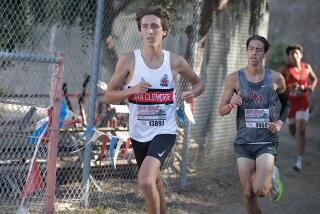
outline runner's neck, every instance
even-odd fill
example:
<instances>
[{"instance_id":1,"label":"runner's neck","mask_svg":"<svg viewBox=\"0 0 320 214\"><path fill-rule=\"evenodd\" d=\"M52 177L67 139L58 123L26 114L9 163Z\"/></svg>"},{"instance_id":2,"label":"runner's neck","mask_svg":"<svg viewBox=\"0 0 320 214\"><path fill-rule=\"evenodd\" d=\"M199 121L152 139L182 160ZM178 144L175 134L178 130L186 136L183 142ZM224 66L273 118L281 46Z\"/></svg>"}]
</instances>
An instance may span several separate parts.
<instances>
[{"instance_id":1,"label":"runner's neck","mask_svg":"<svg viewBox=\"0 0 320 214\"><path fill-rule=\"evenodd\" d=\"M163 53L163 51L162 47L157 48L151 47L144 47L140 50L141 52L141 56L142 54L143 58L148 60L150 59L162 57Z\"/></svg>"},{"instance_id":2,"label":"runner's neck","mask_svg":"<svg viewBox=\"0 0 320 214\"><path fill-rule=\"evenodd\" d=\"M257 76L262 75L264 74L264 70L263 66L259 66L255 67L249 65L245 67L245 71L248 75L253 76Z\"/></svg>"},{"instance_id":3,"label":"runner's neck","mask_svg":"<svg viewBox=\"0 0 320 214\"><path fill-rule=\"evenodd\" d=\"M142 58L145 64L149 67L153 69L159 68L163 64L164 58L164 56L162 48L156 49L144 48L140 50Z\"/></svg>"},{"instance_id":4,"label":"runner's neck","mask_svg":"<svg viewBox=\"0 0 320 214\"><path fill-rule=\"evenodd\" d=\"M245 74L247 79L251 82L256 83L261 82L264 78L265 74L264 69L263 67L253 67L248 66L243 70L245 70Z\"/></svg>"},{"instance_id":5,"label":"runner's neck","mask_svg":"<svg viewBox=\"0 0 320 214\"><path fill-rule=\"evenodd\" d=\"M295 68L297 72L301 72L302 68L302 67L301 63L302 65L301 61L299 62L291 62L290 65Z\"/></svg>"}]
</instances>

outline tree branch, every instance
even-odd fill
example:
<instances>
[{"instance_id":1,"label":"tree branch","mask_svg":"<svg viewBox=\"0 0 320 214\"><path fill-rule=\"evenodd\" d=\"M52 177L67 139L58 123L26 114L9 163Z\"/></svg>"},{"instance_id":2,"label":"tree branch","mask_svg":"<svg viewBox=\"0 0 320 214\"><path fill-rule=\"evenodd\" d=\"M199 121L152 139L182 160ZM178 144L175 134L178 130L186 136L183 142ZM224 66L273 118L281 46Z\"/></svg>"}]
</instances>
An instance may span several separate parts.
<instances>
[{"instance_id":1,"label":"tree branch","mask_svg":"<svg viewBox=\"0 0 320 214\"><path fill-rule=\"evenodd\" d=\"M120 13L132 2L134 1L132 0L121 0L123 1L119 1L121 2L115 7L113 15L113 18L117 17L119 14Z\"/></svg>"}]
</instances>

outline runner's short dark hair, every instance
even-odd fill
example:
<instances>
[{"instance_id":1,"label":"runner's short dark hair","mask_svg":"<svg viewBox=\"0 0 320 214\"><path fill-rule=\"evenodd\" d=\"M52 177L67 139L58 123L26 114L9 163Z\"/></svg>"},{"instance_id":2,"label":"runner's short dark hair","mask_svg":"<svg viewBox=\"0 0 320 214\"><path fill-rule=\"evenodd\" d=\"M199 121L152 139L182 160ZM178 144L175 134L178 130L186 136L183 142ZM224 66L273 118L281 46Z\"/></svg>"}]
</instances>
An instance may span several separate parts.
<instances>
[{"instance_id":1,"label":"runner's short dark hair","mask_svg":"<svg viewBox=\"0 0 320 214\"><path fill-rule=\"evenodd\" d=\"M254 35L250 37L247 40L246 44L246 48L248 49L249 43L253 40L257 40L261 41L264 45L264 51L266 54L269 49L271 45L268 40L264 37L259 35Z\"/></svg>"},{"instance_id":2,"label":"runner's short dark hair","mask_svg":"<svg viewBox=\"0 0 320 214\"><path fill-rule=\"evenodd\" d=\"M296 50L296 49L300 51L302 53L303 53L303 49L302 45L298 44L291 44L293 45L289 45L286 49L286 52L288 56L292 50Z\"/></svg>"},{"instance_id":3,"label":"runner's short dark hair","mask_svg":"<svg viewBox=\"0 0 320 214\"><path fill-rule=\"evenodd\" d=\"M166 33L163 37L163 38L166 36L169 29L170 23L170 15L168 11L164 8L161 6L154 6L152 7L143 7L138 10L136 14L136 19L138 27L138 30L141 31L141 21L144 16L149 15L154 15L160 18L162 27L163 29Z\"/></svg>"}]
</instances>

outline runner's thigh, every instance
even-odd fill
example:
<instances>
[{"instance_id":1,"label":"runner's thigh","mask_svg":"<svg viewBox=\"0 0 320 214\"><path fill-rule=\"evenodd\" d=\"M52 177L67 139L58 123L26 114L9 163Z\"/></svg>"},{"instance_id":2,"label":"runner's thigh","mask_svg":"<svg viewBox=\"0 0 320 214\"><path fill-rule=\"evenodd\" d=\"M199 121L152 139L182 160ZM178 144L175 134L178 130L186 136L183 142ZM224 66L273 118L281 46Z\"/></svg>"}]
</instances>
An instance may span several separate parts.
<instances>
[{"instance_id":1,"label":"runner's thigh","mask_svg":"<svg viewBox=\"0 0 320 214\"><path fill-rule=\"evenodd\" d=\"M270 187L271 183L271 179L273 171L274 165L274 155L269 153L262 153L256 160L256 170L254 184L254 188L260 189Z\"/></svg>"}]
</instances>

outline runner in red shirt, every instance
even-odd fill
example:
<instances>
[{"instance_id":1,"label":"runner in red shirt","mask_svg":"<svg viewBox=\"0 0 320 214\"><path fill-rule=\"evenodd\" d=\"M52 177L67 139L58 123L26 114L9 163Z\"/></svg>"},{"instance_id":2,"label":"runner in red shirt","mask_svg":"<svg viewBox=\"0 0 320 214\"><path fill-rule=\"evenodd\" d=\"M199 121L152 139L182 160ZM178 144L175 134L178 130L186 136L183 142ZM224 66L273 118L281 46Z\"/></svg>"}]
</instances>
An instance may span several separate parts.
<instances>
[{"instance_id":1,"label":"runner in red shirt","mask_svg":"<svg viewBox=\"0 0 320 214\"><path fill-rule=\"evenodd\" d=\"M309 119L309 109L308 92L311 91L311 92L315 91L317 84L317 78L310 65L302 62L303 50L302 45L291 45L286 48L286 52L289 58L289 63L280 70L286 80L287 90L290 105L290 109L288 117L288 121L289 129L290 134L294 136L296 132L296 129L298 129L298 135L297 160L294 168L296 171L300 171L302 167L303 156L306 140L306 126Z\"/></svg>"}]
</instances>

